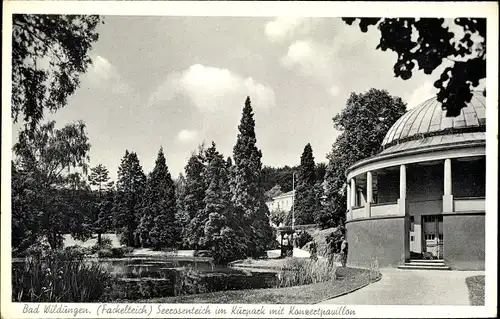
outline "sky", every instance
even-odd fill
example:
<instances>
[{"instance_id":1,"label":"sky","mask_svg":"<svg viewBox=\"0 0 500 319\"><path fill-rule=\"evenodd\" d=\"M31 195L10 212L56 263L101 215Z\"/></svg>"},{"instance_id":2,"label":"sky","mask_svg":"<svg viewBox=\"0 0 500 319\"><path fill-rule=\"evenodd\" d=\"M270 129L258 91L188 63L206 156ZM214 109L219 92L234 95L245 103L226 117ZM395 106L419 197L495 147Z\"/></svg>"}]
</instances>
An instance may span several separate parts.
<instances>
[{"instance_id":1,"label":"sky","mask_svg":"<svg viewBox=\"0 0 500 319\"><path fill-rule=\"evenodd\" d=\"M403 97L410 108L432 97L436 91L432 85L440 69L429 76L419 72L407 81L394 77L393 66L397 57L394 52L375 50L381 34L375 29L363 34L357 26L348 26L340 18L258 17L184 17L104 16L105 24L98 27L100 36L90 52L93 64L81 78L81 86L68 101L68 105L44 118L57 121L56 128L78 120L85 121L91 145L90 165L103 164L108 168L112 179L116 179L118 167L126 149L136 152L146 173L152 170L159 148L163 147L169 169L174 178L183 171L190 155L203 141L208 145L213 141L225 156L231 156L244 103L247 96L251 98L256 124L257 146L262 150L262 164L272 166L297 165L306 143L311 144L316 162L324 162L338 133L333 126L332 118L342 110L351 92L362 93L372 88L385 89L392 95Z\"/></svg>"}]
</instances>

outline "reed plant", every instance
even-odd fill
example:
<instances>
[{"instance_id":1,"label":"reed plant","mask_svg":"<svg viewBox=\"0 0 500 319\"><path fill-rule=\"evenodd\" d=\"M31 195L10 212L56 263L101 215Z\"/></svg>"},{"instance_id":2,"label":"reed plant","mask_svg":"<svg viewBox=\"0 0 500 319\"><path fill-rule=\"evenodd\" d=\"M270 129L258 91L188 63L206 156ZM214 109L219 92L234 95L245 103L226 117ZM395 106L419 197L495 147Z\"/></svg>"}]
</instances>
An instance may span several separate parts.
<instances>
[{"instance_id":1,"label":"reed plant","mask_svg":"<svg viewBox=\"0 0 500 319\"><path fill-rule=\"evenodd\" d=\"M94 302L102 300L111 285L111 276L109 272L105 270L103 266L98 263L91 263L85 262L82 255L69 251L52 251L46 254L35 254L26 258L25 263L14 264L12 272L13 301L18 302Z\"/></svg>"},{"instance_id":2,"label":"reed plant","mask_svg":"<svg viewBox=\"0 0 500 319\"><path fill-rule=\"evenodd\" d=\"M326 259L288 258L278 274L278 278L277 287L287 287L317 283L326 281L336 279L336 268L335 264Z\"/></svg>"}]
</instances>

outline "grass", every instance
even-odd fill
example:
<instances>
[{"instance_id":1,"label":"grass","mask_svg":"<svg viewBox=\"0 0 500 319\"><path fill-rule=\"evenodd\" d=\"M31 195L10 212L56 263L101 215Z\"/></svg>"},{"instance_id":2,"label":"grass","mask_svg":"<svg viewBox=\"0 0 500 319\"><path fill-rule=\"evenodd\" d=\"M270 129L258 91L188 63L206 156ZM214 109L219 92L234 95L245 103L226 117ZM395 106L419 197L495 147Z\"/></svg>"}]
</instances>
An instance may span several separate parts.
<instances>
[{"instance_id":1,"label":"grass","mask_svg":"<svg viewBox=\"0 0 500 319\"><path fill-rule=\"evenodd\" d=\"M337 268L337 279L327 281L313 284L282 288L260 289L253 289L229 291L225 291L202 294L162 298L157 298L139 301L139 302L160 303L225 303L232 304L236 303L247 304L256 304L261 303L270 304L314 304L337 296L351 291L375 281L370 278L370 270L351 268Z\"/></svg>"},{"instance_id":2,"label":"grass","mask_svg":"<svg viewBox=\"0 0 500 319\"><path fill-rule=\"evenodd\" d=\"M469 301L472 306L484 306L485 302L485 275L480 275L478 276L466 277L466 283L468 288L469 294Z\"/></svg>"}]
</instances>

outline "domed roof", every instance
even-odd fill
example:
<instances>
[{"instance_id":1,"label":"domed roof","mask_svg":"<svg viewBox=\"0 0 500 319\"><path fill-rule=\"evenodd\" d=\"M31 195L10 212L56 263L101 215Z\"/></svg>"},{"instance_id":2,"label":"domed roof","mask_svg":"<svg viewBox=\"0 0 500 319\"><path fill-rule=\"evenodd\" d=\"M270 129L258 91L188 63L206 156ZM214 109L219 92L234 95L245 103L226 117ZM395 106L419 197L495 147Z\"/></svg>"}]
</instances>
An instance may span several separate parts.
<instances>
[{"instance_id":1,"label":"domed roof","mask_svg":"<svg viewBox=\"0 0 500 319\"><path fill-rule=\"evenodd\" d=\"M382 143L383 150L382 153L387 153L389 147L393 150L393 146L402 143L407 144L406 142L424 139L428 137L453 134L456 136L461 134L465 134L470 138L484 138L485 126L486 122L485 115L486 111L485 104L486 106L485 98L481 92L473 92L473 97L466 107L462 109L460 115L456 117L446 117L446 111L442 109L441 103L437 101L437 97L431 98L405 113L388 131ZM400 146L397 150L402 150Z\"/></svg>"}]
</instances>

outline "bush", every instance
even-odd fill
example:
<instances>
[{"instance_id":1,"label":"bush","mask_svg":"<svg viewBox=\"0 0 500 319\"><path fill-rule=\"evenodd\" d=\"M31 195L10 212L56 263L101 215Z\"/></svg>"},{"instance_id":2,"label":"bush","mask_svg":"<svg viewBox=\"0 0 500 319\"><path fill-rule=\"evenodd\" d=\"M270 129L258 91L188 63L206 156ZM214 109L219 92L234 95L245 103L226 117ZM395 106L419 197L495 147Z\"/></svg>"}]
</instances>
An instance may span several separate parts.
<instances>
[{"instance_id":1,"label":"bush","mask_svg":"<svg viewBox=\"0 0 500 319\"><path fill-rule=\"evenodd\" d=\"M85 262L80 254L67 250L50 252L46 256L36 255L27 258L24 263L13 265L12 278L12 293L13 302L99 302L108 290L111 284L111 276L100 264Z\"/></svg>"},{"instance_id":2,"label":"bush","mask_svg":"<svg viewBox=\"0 0 500 319\"><path fill-rule=\"evenodd\" d=\"M97 253L99 258L123 258L126 253L130 253L134 249L130 247L113 247L111 248L106 248L100 249Z\"/></svg>"},{"instance_id":3,"label":"bush","mask_svg":"<svg viewBox=\"0 0 500 319\"><path fill-rule=\"evenodd\" d=\"M278 280L278 287L288 287L322 282L334 279L336 278L336 268L334 264L325 259L315 259L317 260L308 259L290 258L283 264Z\"/></svg>"},{"instance_id":4,"label":"bush","mask_svg":"<svg viewBox=\"0 0 500 319\"><path fill-rule=\"evenodd\" d=\"M64 251L70 255L74 255L76 257L81 257L85 256L90 255L93 253L91 248L87 247L75 246L69 246L64 248Z\"/></svg>"},{"instance_id":5,"label":"bush","mask_svg":"<svg viewBox=\"0 0 500 319\"><path fill-rule=\"evenodd\" d=\"M307 243L313 240L312 236L306 231L302 231L295 239L297 247L300 248L304 247Z\"/></svg>"}]
</instances>

